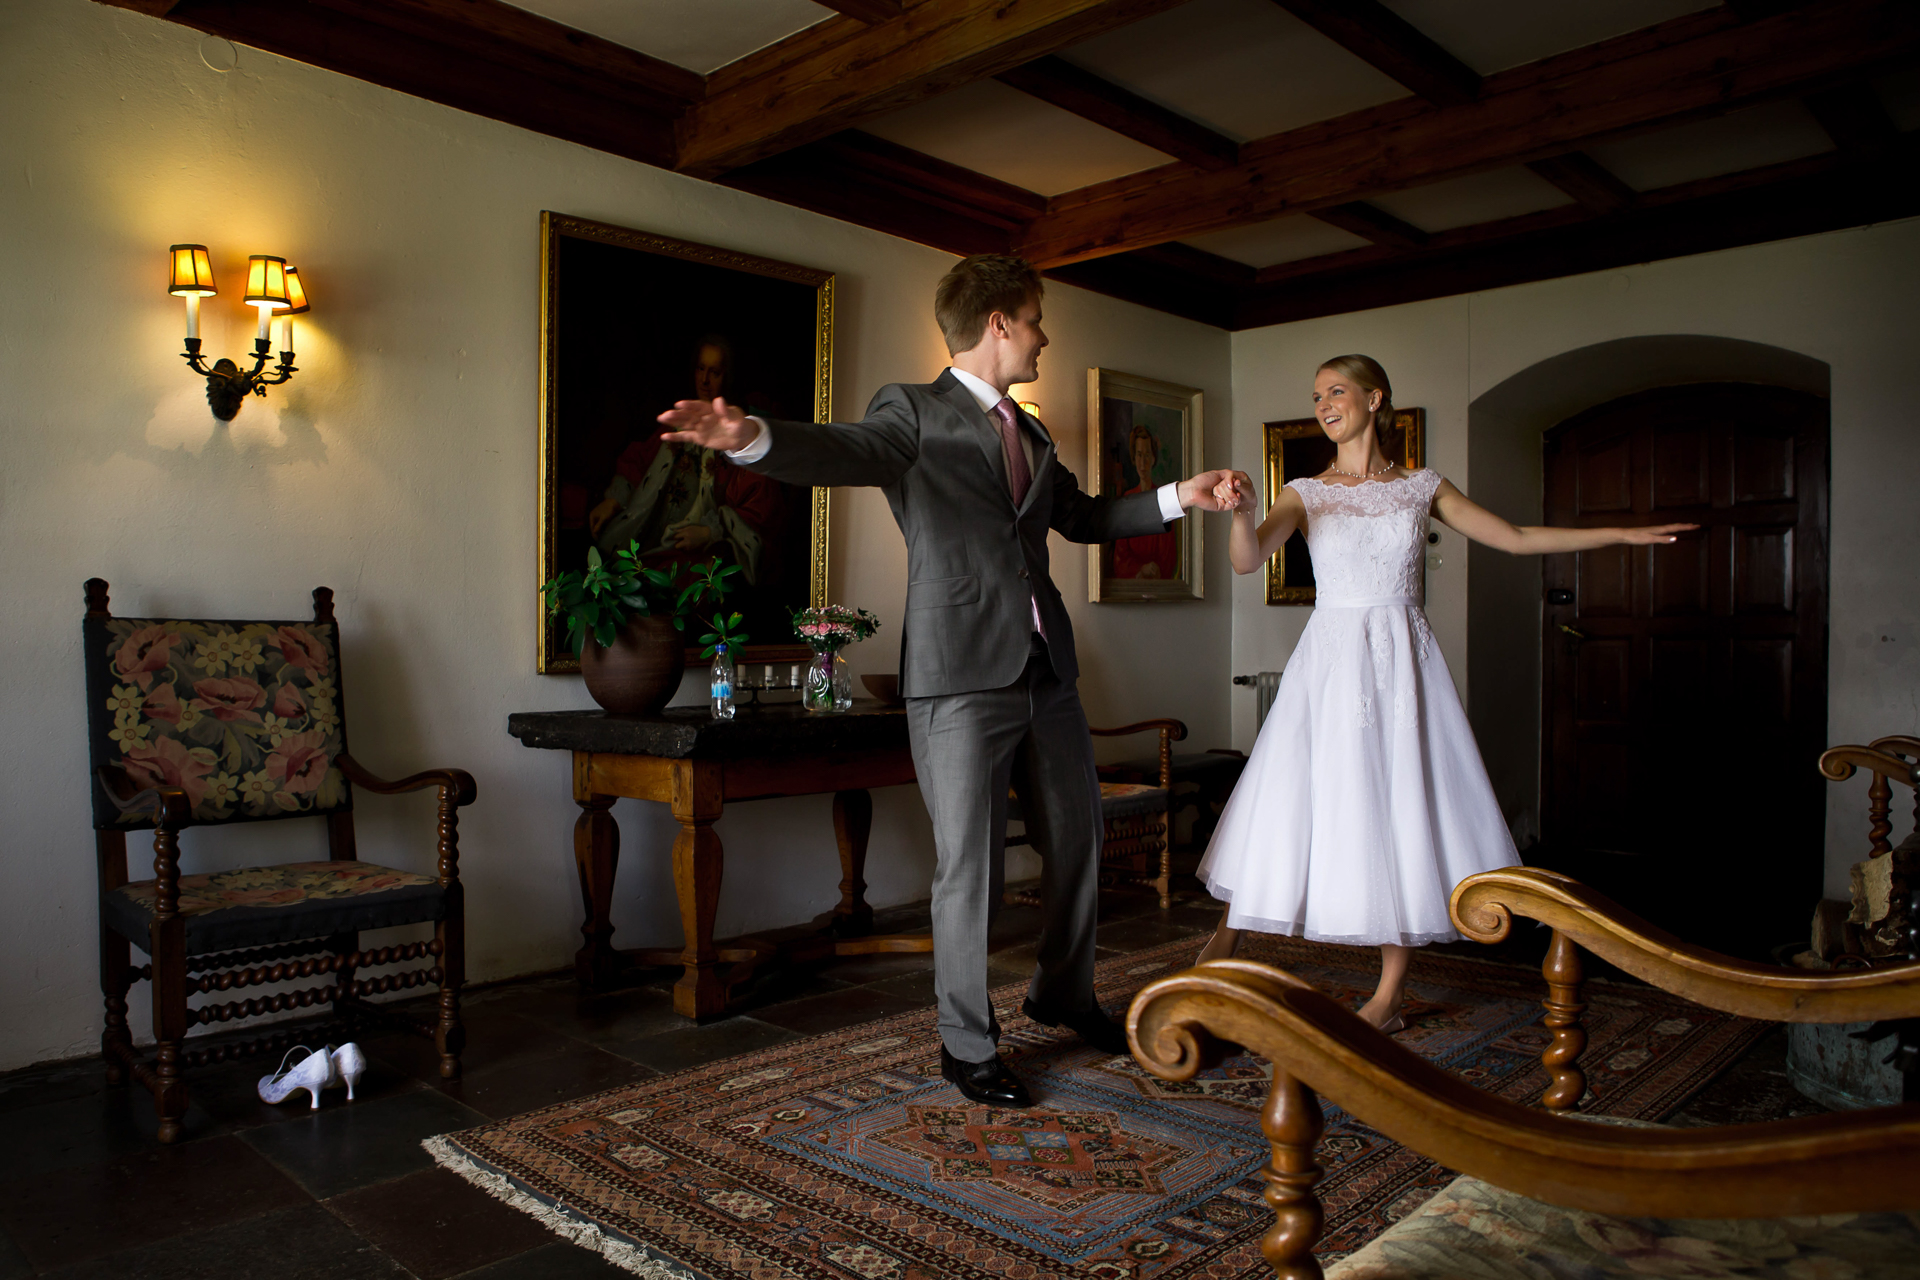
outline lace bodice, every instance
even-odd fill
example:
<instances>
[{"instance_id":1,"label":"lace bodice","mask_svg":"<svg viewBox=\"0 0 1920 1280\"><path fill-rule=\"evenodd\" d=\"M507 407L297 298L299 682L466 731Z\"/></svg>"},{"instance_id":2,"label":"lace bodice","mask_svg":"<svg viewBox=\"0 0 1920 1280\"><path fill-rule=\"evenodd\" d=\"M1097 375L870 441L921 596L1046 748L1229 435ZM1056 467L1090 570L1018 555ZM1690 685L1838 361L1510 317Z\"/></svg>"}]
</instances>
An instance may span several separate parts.
<instances>
[{"instance_id":1,"label":"lace bodice","mask_svg":"<svg viewBox=\"0 0 1920 1280\"><path fill-rule=\"evenodd\" d=\"M1422 564L1428 530L1428 512L1442 477L1432 469L1423 469L1399 480L1365 482L1350 486L1328 484L1315 479L1296 479L1287 485L1298 493L1309 515L1306 533L1314 567L1318 599L1325 602L1366 598L1405 597L1418 604L1423 598Z\"/></svg>"}]
</instances>

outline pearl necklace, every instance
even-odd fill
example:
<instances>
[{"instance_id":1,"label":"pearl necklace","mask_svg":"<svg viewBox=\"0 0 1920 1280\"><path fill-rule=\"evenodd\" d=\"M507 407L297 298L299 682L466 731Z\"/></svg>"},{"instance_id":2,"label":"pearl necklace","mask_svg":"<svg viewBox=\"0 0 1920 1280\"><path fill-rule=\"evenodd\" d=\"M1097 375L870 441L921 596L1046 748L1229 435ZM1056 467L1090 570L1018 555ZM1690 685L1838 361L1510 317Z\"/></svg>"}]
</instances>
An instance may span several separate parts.
<instances>
[{"instance_id":1,"label":"pearl necklace","mask_svg":"<svg viewBox=\"0 0 1920 1280\"><path fill-rule=\"evenodd\" d=\"M1359 480L1368 480L1385 473L1394 470L1397 464L1390 461L1384 466L1376 470L1368 472L1363 475L1347 471L1334 464L1329 464L1328 470L1338 474Z\"/></svg>"}]
</instances>

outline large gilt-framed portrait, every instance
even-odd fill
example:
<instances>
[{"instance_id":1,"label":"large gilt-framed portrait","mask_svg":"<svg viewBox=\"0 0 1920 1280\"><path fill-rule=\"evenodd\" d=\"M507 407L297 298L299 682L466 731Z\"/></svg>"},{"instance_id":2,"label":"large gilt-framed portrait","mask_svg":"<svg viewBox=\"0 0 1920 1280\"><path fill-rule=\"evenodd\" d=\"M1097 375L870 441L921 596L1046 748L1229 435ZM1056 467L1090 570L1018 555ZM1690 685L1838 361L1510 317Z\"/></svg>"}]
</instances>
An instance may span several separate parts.
<instances>
[{"instance_id":1,"label":"large gilt-framed portrait","mask_svg":"<svg viewBox=\"0 0 1920 1280\"><path fill-rule=\"evenodd\" d=\"M828 272L544 211L541 216L542 258L539 582L586 564L589 547L606 554L637 539L644 564L676 572L716 556L741 568L724 608L742 613L749 643L738 656L744 662L793 660L809 654L792 631L788 609L826 603L828 491L779 483L736 466L716 451L661 441L656 415L683 399L722 397L766 418L825 421L831 416L833 275ZM540 607L538 670L545 674L578 670L578 657Z\"/></svg>"},{"instance_id":2,"label":"large gilt-framed portrait","mask_svg":"<svg viewBox=\"0 0 1920 1280\"><path fill-rule=\"evenodd\" d=\"M1291 480L1320 475L1335 459L1335 445L1327 438L1318 419L1312 417L1264 423L1264 467L1269 511L1282 488ZM1270 605L1313 605L1316 595L1312 564L1304 534L1298 531L1269 558L1266 568L1266 603ZM1381 434L1378 442L1384 455L1410 471L1424 467L1424 409L1396 409L1392 429Z\"/></svg>"},{"instance_id":3,"label":"large gilt-framed portrait","mask_svg":"<svg viewBox=\"0 0 1920 1280\"><path fill-rule=\"evenodd\" d=\"M1089 493L1125 496L1152 491L1200 471L1204 452L1203 393L1198 389L1101 368L1088 369L1089 459L1087 485ZM1165 532L1089 546L1089 599L1095 603L1176 601L1203 598L1203 524L1198 518L1175 521Z\"/></svg>"}]
</instances>

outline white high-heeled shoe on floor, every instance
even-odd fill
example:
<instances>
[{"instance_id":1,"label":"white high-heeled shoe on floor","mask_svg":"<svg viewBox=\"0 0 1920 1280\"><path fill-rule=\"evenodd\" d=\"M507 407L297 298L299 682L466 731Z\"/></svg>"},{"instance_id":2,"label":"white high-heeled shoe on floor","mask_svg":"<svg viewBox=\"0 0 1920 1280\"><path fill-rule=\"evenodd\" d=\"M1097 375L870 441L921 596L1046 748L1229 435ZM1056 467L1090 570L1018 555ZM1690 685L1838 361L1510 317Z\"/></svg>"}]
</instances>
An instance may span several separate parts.
<instances>
[{"instance_id":1,"label":"white high-heeled shoe on floor","mask_svg":"<svg viewBox=\"0 0 1920 1280\"><path fill-rule=\"evenodd\" d=\"M345 1085L349 1102L354 1100L356 1084L365 1072L367 1061L362 1051L356 1043L348 1042L333 1050L331 1054L335 1081Z\"/></svg>"},{"instance_id":2,"label":"white high-heeled shoe on floor","mask_svg":"<svg viewBox=\"0 0 1920 1280\"><path fill-rule=\"evenodd\" d=\"M338 1082L333 1053L326 1049L315 1051L301 1045L287 1051L274 1073L261 1078L257 1087L258 1096L267 1103L278 1104L302 1088L310 1093L311 1109L318 1109L322 1090ZM304 1049L307 1055L290 1067L286 1066L287 1058Z\"/></svg>"}]
</instances>

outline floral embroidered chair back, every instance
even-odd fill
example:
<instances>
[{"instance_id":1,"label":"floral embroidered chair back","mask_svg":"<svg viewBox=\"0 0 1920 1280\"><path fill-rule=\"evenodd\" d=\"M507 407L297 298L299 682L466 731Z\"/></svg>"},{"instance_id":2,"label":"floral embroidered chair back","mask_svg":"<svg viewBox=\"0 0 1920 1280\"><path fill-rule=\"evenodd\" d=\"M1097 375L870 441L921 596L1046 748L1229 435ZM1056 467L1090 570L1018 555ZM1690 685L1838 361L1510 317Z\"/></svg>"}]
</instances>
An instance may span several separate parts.
<instances>
[{"instance_id":1,"label":"floral embroidered chair back","mask_svg":"<svg viewBox=\"0 0 1920 1280\"><path fill-rule=\"evenodd\" d=\"M85 628L91 766L121 765L138 785L179 786L192 804L194 824L205 825L319 814L351 808L350 787L335 761L345 748L336 623L138 619L89 615ZM95 827L151 827L150 814L121 814L98 786L92 788Z\"/></svg>"}]
</instances>

